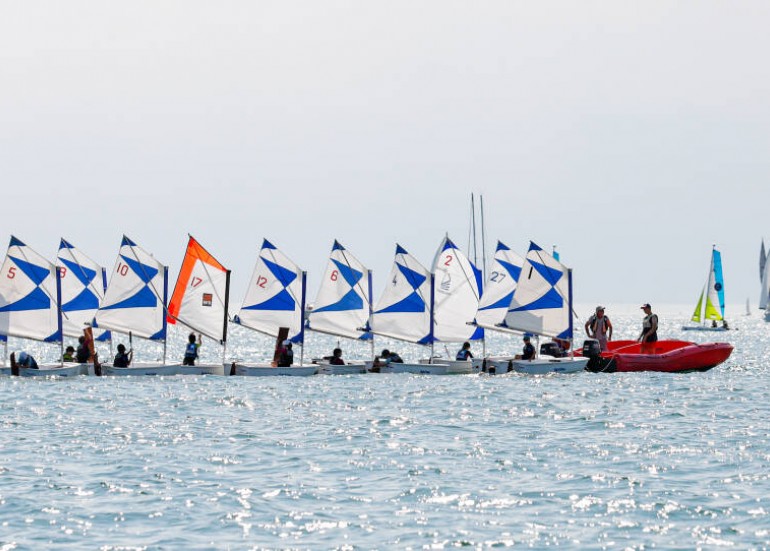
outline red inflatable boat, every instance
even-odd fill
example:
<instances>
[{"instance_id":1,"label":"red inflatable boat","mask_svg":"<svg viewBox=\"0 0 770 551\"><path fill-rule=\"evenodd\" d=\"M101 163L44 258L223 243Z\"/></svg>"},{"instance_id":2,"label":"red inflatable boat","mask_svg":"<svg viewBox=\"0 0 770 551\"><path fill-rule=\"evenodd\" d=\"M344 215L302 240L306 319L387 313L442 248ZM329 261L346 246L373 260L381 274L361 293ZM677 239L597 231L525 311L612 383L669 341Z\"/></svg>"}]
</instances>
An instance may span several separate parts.
<instances>
[{"instance_id":1,"label":"red inflatable boat","mask_svg":"<svg viewBox=\"0 0 770 551\"><path fill-rule=\"evenodd\" d=\"M607 351L600 352L598 341L590 339L584 342L583 349L575 353L592 358L585 369L596 372L625 372L644 371L683 372L706 371L720 364L729 358L733 349L732 345L725 343L696 344L691 342L675 340L665 340L643 345L636 341L609 341Z\"/></svg>"}]
</instances>

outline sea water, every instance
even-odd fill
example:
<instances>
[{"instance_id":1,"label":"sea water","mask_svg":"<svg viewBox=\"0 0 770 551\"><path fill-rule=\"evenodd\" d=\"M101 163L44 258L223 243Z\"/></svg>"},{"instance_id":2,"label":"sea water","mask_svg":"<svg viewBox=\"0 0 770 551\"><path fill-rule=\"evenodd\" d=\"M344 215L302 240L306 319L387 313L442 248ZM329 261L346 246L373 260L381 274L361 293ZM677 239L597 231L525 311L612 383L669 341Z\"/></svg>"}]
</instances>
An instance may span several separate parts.
<instances>
[{"instance_id":1,"label":"sea water","mask_svg":"<svg viewBox=\"0 0 770 551\"><path fill-rule=\"evenodd\" d=\"M85 548L117 549L382 548L428 549L507 546L593 548L770 548L770 326L756 316L730 320L736 329L727 333L684 333L678 329L687 316L661 318L661 337L730 341L736 348L728 362L706 373L670 374L665 373L473 376L355 375L299 378L167 377L43 379L0 378L0 549ZM256 360L258 346L242 334L235 334L226 354ZM637 336L640 314L612 316L618 337ZM337 340L308 334L306 356L328 354ZM489 353L520 349L520 339L497 335L488 340ZM171 349L179 356L186 334L174 329ZM346 356L371 353L367 345L344 345ZM157 347L133 343L139 354L158 355ZM206 343L207 354L218 358L218 346ZM398 350L407 355L420 353L403 346ZM34 350L41 357L51 353L42 348Z\"/></svg>"}]
</instances>

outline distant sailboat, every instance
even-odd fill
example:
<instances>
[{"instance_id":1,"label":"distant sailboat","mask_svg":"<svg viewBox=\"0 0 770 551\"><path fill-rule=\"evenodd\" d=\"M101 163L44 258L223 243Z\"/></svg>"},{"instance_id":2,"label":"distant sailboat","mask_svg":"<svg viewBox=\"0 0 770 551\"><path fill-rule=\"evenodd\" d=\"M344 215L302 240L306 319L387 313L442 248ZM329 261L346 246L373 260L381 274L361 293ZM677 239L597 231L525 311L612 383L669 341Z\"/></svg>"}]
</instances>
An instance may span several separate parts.
<instances>
[{"instance_id":1,"label":"distant sailboat","mask_svg":"<svg viewBox=\"0 0 770 551\"><path fill-rule=\"evenodd\" d=\"M724 321L725 300L724 295L724 281L722 269L721 254L713 245L707 282L701 293L692 316L691 320L701 325L681 327L685 330L712 331L727 331L727 325ZM717 326L717 321L723 321L723 326ZM711 325L706 325L707 321L712 321Z\"/></svg>"},{"instance_id":2,"label":"distant sailboat","mask_svg":"<svg viewBox=\"0 0 770 551\"><path fill-rule=\"evenodd\" d=\"M759 302L759 308L765 311L765 321L770 321L770 262L767 262L768 258L763 241L762 241L760 253L760 259L759 266L760 270L761 288Z\"/></svg>"}]
</instances>

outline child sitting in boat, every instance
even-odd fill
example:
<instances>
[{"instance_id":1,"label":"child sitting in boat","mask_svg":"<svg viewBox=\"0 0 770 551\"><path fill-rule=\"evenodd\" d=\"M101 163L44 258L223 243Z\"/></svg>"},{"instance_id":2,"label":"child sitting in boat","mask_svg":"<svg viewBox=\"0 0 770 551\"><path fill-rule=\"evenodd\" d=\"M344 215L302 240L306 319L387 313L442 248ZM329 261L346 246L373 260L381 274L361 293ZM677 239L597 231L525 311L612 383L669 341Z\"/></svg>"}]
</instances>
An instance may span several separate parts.
<instances>
[{"instance_id":1,"label":"child sitting in boat","mask_svg":"<svg viewBox=\"0 0 770 551\"><path fill-rule=\"evenodd\" d=\"M332 357L328 360L331 365L346 365L342 357L342 350L339 348L334 348Z\"/></svg>"},{"instance_id":2,"label":"child sitting in boat","mask_svg":"<svg viewBox=\"0 0 770 551\"><path fill-rule=\"evenodd\" d=\"M62 361L65 362L75 362L75 351L74 347L70 346L68 346L65 351L65 352L62 357Z\"/></svg>"},{"instance_id":3,"label":"child sitting in boat","mask_svg":"<svg viewBox=\"0 0 770 551\"><path fill-rule=\"evenodd\" d=\"M461 349L457 352L456 359L458 361L468 361L474 357L470 350L471 346L469 342L464 342Z\"/></svg>"},{"instance_id":4,"label":"child sitting in boat","mask_svg":"<svg viewBox=\"0 0 770 551\"><path fill-rule=\"evenodd\" d=\"M194 333L190 333L188 339L188 343L186 347L183 361L183 365L188 366L195 366L195 361L198 357L198 350L202 343L202 337L199 333L196 343L196 338Z\"/></svg>"},{"instance_id":5,"label":"child sitting in boat","mask_svg":"<svg viewBox=\"0 0 770 551\"><path fill-rule=\"evenodd\" d=\"M126 347L122 344L118 344L117 349L117 353L115 356L113 363L113 367L127 367L131 364L133 353L132 349L126 353Z\"/></svg>"}]
</instances>

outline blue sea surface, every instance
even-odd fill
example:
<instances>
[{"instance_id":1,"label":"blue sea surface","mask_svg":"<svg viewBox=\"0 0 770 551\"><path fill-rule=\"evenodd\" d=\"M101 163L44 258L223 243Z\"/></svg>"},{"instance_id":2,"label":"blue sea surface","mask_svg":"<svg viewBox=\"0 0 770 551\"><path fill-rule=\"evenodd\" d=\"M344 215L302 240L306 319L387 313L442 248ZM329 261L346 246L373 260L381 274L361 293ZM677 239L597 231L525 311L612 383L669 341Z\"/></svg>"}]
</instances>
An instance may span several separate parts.
<instances>
[{"instance_id":1,"label":"blue sea surface","mask_svg":"<svg viewBox=\"0 0 770 551\"><path fill-rule=\"evenodd\" d=\"M662 320L662 337L730 341L736 349L728 362L706 373L678 374L645 373L530 376L453 376L367 375L296 378L166 377L45 379L0 377L0 549L84 548L117 549L383 548L436 549L464 546L479 548L510 546L592 548L770 548L770 359L770 326L756 316L733 320L736 329L727 333L685 333L678 330L685 317ZM227 355L252 359L270 340L249 343L237 333ZM617 336L636 336L640 315L613 316ZM521 348L518 337L490 336L487 347L492 354ZM329 337L308 335L307 356L322 355L338 343ZM347 347L346 356L371 353L364 344ZM178 331L170 348L178 355L186 335ZM222 352L206 344L213 360Z\"/></svg>"}]
</instances>

